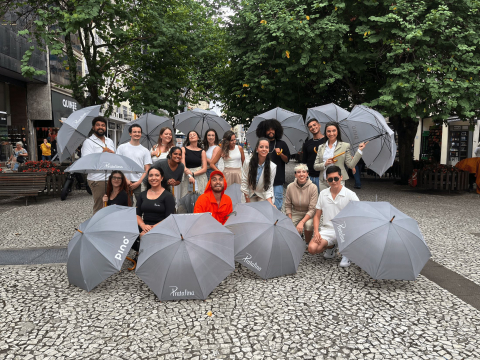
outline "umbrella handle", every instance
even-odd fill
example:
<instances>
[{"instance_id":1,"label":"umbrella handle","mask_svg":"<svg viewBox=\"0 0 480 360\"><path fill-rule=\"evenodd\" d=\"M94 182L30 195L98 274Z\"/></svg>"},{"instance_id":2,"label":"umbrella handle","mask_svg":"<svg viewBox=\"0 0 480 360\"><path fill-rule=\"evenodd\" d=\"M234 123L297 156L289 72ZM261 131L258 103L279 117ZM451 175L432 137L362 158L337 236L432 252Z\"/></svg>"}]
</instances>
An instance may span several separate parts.
<instances>
[{"instance_id":1,"label":"umbrella handle","mask_svg":"<svg viewBox=\"0 0 480 360\"><path fill-rule=\"evenodd\" d=\"M104 202L104 207L107 207L107 202Z\"/></svg>"},{"instance_id":2,"label":"umbrella handle","mask_svg":"<svg viewBox=\"0 0 480 360\"><path fill-rule=\"evenodd\" d=\"M277 155L281 155L279 154L283 153L283 149L281 149L280 152L277 153Z\"/></svg>"},{"instance_id":3,"label":"umbrella handle","mask_svg":"<svg viewBox=\"0 0 480 360\"><path fill-rule=\"evenodd\" d=\"M135 260L129 257L127 257L125 258L133 263L133 266L129 268L126 268L130 271L131 271L135 269L137 264Z\"/></svg>"},{"instance_id":4,"label":"umbrella handle","mask_svg":"<svg viewBox=\"0 0 480 360\"><path fill-rule=\"evenodd\" d=\"M193 184L193 192L194 194L196 190L195 189L195 181Z\"/></svg>"},{"instance_id":5,"label":"umbrella handle","mask_svg":"<svg viewBox=\"0 0 480 360\"><path fill-rule=\"evenodd\" d=\"M344 154L345 154L345 152L341 152L343 153L340 153L336 155L333 157L331 158L334 159Z\"/></svg>"}]
</instances>

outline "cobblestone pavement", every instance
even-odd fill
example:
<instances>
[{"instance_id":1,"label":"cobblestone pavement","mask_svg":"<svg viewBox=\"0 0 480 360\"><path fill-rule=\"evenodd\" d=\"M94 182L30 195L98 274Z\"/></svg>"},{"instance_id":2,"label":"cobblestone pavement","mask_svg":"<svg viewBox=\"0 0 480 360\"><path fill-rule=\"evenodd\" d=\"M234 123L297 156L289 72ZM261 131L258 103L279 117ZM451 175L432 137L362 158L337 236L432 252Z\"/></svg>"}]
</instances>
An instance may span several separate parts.
<instances>
[{"instance_id":1,"label":"cobblestone pavement","mask_svg":"<svg viewBox=\"0 0 480 360\"><path fill-rule=\"evenodd\" d=\"M206 301L161 302L135 274L124 269L88 293L68 284L66 265L0 266L0 359L171 359L175 358L210 359L225 358L288 359L480 359L480 312L421 275L415 282L391 281L373 281L355 265L345 269L338 267L339 257L331 260L305 254L297 274L264 281L241 266L214 290ZM413 192L407 187L394 185L390 180L364 179L362 189L357 191L361 200L387 201L418 220L435 261L479 284L480 276L478 266L480 239L472 233L480 233L478 218L479 196L472 194L441 196ZM50 200L0 211L0 248L13 248L67 245L75 227L91 215L91 197L78 193L64 201Z\"/></svg>"}]
</instances>

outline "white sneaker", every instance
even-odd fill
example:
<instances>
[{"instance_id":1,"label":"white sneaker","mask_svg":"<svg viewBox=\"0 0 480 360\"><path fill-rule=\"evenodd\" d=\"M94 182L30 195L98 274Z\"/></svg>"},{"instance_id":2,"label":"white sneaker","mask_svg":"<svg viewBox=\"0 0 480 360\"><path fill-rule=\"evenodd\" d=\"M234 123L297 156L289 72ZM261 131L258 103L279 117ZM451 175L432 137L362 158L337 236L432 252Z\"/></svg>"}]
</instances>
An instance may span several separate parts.
<instances>
[{"instance_id":1,"label":"white sneaker","mask_svg":"<svg viewBox=\"0 0 480 360\"><path fill-rule=\"evenodd\" d=\"M343 256L341 261L339 265L341 267L349 267L351 264L350 260L345 256Z\"/></svg>"},{"instance_id":2,"label":"white sneaker","mask_svg":"<svg viewBox=\"0 0 480 360\"><path fill-rule=\"evenodd\" d=\"M337 249L338 247L336 243L333 248L328 249L328 247L324 252L324 258L329 259L334 258L336 254Z\"/></svg>"}]
</instances>

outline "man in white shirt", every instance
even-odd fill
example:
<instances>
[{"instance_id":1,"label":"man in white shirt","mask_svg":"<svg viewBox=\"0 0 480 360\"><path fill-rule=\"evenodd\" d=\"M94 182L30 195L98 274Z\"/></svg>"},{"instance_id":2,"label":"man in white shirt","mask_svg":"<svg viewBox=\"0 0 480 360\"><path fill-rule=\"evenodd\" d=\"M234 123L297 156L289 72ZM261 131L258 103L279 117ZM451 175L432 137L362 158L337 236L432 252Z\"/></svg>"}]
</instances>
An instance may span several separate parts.
<instances>
[{"instance_id":1,"label":"man in white shirt","mask_svg":"<svg viewBox=\"0 0 480 360\"><path fill-rule=\"evenodd\" d=\"M106 137L105 134L107 127L107 122L105 118L99 115L92 120L92 128L93 134L83 142L81 153L82 157L94 153L99 153L104 152L115 153L115 146L112 140ZM87 181L92 193L94 201L93 210L93 215L103 207L103 197L105 193L105 187L107 179L104 173L90 173L87 177Z\"/></svg>"},{"instance_id":2,"label":"man in white shirt","mask_svg":"<svg viewBox=\"0 0 480 360\"><path fill-rule=\"evenodd\" d=\"M139 164L146 171L142 174L135 173L125 174L130 188L134 195L133 199L136 204L136 197L142 192L141 184L152 163L150 151L140 144L142 134L142 130L141 126L137 124L134 124L129 127L129 133L131 138L130 142L120 145L117 150L117 154L125 156Z\"/></svg>"},{"instance_id":3,"label":"man in white shirt","mask_svg":"<svg viewBox=\"0 0 480 360\"><path fill-rule=\"evenodd\" d=\"M319 195L316 207L316 212L313 220L314 234L312 240L309 244L308 249L309 253L313 254L317 254L325 251L324 258L334 258L338 246L335 231L331 220L351 201L359 201L356 194L342 185L343 178L341 174L341 169L335 165L331 165L326 170L326 179L331 187L321 191ZM350 263L349 259L343 255L340 265L342 267L348 267ZM323 212L323 225L319 231L320 218Z\"/></svg>"}]
</instances>

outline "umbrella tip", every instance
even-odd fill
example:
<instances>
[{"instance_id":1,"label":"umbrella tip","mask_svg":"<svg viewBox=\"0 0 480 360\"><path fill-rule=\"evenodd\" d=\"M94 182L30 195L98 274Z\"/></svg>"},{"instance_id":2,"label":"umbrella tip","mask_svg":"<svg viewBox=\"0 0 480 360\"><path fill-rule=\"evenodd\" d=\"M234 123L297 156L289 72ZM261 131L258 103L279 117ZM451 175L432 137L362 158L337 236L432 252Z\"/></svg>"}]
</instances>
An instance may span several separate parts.
<instances>
[{"instance_id":1,"label":"umbrella tip","mask_svg":"<svg viewBox=\"0 0 480 360\"><path fill-rule=\"evenodd\" d=\"M274 224L274 226L277 224L278 220L278 218Z\"/></svg>"},{"instance_id":2,"label":"umbrella tip","mask_svg":"<svg viewBox=\"0 0 480 360\"><path fill-rule=\"evenodd\" d=\"M390 221L390 223L392 223L395 217L395 214Z\"/></svg>"},{"instance_id":3,"label":"umbrella tip","mask_svg":"<svg viewBox=\"0 0 480 360\"><path fill-rule=\"evenodd\" d=\"M75 228L75 230L81 233L82 235L83 233L83 232L77 228Z\"/></svg>"},{"instance_id":4,"label":"umbrella tip","mask_svg":"<svg viewBox=\"0 0 480 360\"><path fill-rule=\"evenodd\" d=\"M184 235L180 234L181 236L181 240L184 240L183 236Z\"/></svg>"}]
</instances>

